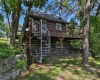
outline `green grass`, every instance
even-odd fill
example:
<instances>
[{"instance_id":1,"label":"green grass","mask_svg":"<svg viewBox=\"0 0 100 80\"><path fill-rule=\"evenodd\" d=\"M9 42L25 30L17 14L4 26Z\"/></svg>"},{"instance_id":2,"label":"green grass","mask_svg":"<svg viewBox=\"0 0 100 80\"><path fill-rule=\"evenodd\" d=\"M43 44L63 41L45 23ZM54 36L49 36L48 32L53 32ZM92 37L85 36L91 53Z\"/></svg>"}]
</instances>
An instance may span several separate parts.
<instances>
[{"instance_id":1,"label":"green grass","mask_svg":"<svg viewBox=\"0 0 100 80\"><path fill-rule=\"evenodd\" d=\"M90 63L87 65L83 65L81 62L81 58L73 59L75 58L69 58L65 56L50 56L45 59L43 64L39 64L33 63L30 67L29 71L27 71L17 80L23 80L21 79L26 80L100 80L100 62L99 60L95 61L97 60L91 58L89 59Z\"/></svg>"},{"instance_id":2,"label":"green grass","mask_svg":"<svg viewBox=\"0 0 100 80\"><path fill-rule=\"evenodd\" d=\"M7 43L7 39L5 38L0 38L0 42Z\"/></svg>"}]
</instances>

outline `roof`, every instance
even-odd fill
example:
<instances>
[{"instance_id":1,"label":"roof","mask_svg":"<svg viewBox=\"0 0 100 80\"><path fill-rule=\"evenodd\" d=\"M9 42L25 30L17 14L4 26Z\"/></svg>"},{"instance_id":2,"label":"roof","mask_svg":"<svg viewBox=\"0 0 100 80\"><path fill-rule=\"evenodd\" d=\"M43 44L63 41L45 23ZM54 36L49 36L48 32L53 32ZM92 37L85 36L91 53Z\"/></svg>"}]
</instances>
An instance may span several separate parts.
<instances>
[{"instance_id":1,"label":"roof","mask_svg":"<svg viewBox=\"0 0 100 80\"><path fill-rule=\"evenodd\" d=\"M61 18L60 17L53 14L50 14L42 12L32 10L30 14L30 16L38 18L44 19L52 21L57 22L68 24L69 23L65 20Z\"/></svg>"}]
</instances>

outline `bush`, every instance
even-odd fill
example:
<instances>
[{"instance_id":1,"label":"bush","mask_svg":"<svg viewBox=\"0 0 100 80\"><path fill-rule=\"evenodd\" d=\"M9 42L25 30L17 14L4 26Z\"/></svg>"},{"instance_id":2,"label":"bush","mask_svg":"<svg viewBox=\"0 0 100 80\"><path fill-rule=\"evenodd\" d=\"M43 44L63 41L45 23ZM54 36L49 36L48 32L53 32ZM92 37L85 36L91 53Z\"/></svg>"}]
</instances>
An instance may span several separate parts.
<instances>
[{"instance_id":1,"label":"bush","mask_svg":"<svg viewBox=\"0 0 100 80\"><path fill-rule=\"evenodd\" d=\"M9 45L6 43L1 42L3 43L1 43L0 41L0 58L3 59L7 58L11 55L10 51L12 50L9 50Z\"/></svg>"},{"instance_id":2,"label":"bush","mask_svg":"<svg viewBox=\"0 0 100 80\"><path fill-rule=\"evenodd\" d=\"M27 66L27 65L24 59L18 59L16 67L19 68L24 68L24 70Z\"/></svg>"},{"instance_id":3,"label":"bush","mask_svg":"<svg viewBox=\"0 0 100 80\"><path fill-rule=\"evenodd\" d=\"M12 49L11 53L14 55L20 54L20 52L21 52L19 48L15 49L16 48Z\"/></svg>"},{"instance_id":4,"label":"bush","mask_svg":"<svg viewBox=\"0 0 100 80\"><path fill-rule=\"evenodd\" d=\"M72 42L71 40L71 46L73 46L75 48L81 48L82 44L81 41L77 40L73 40Z\"/></svg>"},{"instance_id":5,"label":"bush","mask_svg":"<svg viewBox=\"0 0 100 80\"><path fill-rule=\"evenodd\" d=\"M12 55L16 55L21 53L19 52L21 52L19 48L15 49L14 47L14 49L10 49L10 45L7 44L9 43L6 43L0 42L0 58L3 59L10 57Z\"/></svg>"},{"instance_id":6,"label":"bush","mask_svg":"<svg viewBox=\"0 0 100 80\"><path fill-rule=\"evenodd\" d=\"M98 58L96 57L100 58L100 33L96 34L91 34L90 37L90 50L91 50L93 55L94 55L95 58Z\"/></svg>"}]
</instances>

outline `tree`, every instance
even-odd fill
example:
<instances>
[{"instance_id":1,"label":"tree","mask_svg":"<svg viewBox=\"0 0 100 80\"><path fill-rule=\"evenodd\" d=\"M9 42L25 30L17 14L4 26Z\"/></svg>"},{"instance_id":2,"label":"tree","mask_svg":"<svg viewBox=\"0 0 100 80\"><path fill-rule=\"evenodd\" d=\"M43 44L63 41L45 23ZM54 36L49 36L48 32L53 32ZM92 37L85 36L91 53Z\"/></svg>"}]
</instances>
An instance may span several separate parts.
<instances>
[{"instance_id":1,"label":"tree","mask_svg":"<svg viewBox=\"0 0 100 80\"><path fill-rule=\"evenodd\" d=\"M90 46L90 51L92 52L92 56L95 58L100 57L100 50L99 52L100 48L100 44L99 46L100 42L100 39L99 41L100 35L100 15L93 15L95 16L90 16L90 32L89 30L90 34L89 38Z\"/></svg>"},{"instance_id":2,"label":"tree","mask_svg":"<svg viewBox=\"0 0 100 80\"><path fill-rule=\"evenodd\" d=\"M93 14L92 10L94 10L94 12L96 12L97 15L99 13L100 5L100 1L98 0L65 0L63 1L61 0L62 2L61 1L59 5L58 2L54 2L54 4L50 6L49 4L49 9L51 9L55 11L55 12L59 10L62 10L63 15L64 14L70 16L67 14L73 14L75 19L81 24L79 24L81 28L82 26L84 30L83 35L83 49L82 62L85 64L89 63L88 62L89 45L88 39L89 33L89 26L90 22L89 24L90 19L91 18L89 18L91 14ZM64 12L63 11L68 11L66 13ZM95 10L94 9L95 7Z\"/></svg>"},{"instance_id":3,"label":"tree","mask_svg":"<svg viewBox=\"0 0 100 80\"><path fill-rule=\"evenodd\" d=\"M89 29L89 23L90 19L89 21L90 13L90 1L92 0L87 0L86 2L85 15L85 21L84 28L83 32L84 30L83 35L83 55L82 60L84 61L81 61L85 64L89 63L88 62L89 46L88 37L88 35L89 31L88 33Z\"/></svg>"},{"instance_id":4,"label":"tree","mask_svg":"<svg viewBox=\"0 0 100 80\"><path fill-rule=\"evenodd\" d=\"M25 14L25 11L26 13L29 9L30 5L31 4L31 9L34 5L34 7L40 7L44 6L44 4L48 1L46 0L1 0L1 3L2 11L5 12L7 20L10 33L9 32L10 36L10 41L13 46L14 46L15 42L15 38L17 33L19 22L20 16ZM25 17L27 16L26 14ZM31 1L32 3L30 3Z\"/></svg>"},{"instance_id":5,"label":"tree","mask_svg":"<svg viewBox=\"0 0 100 80\"><path fill-rule=\"evenodd\" d=\"M10 41L13 46L15 47L15 38L18 30L19 20L21 15L24 15L25 16L23 25L21 33L18 44L18 47L20 47L20 45L24 36L24 32L26 27L26 24L28 20L30 13L31 9L33 6L36 7L42 8L42 6L44 6L47 1L48 0L4 0L0 1L2 2L2 10L5 12L8 24L8 25L10 32L10 37L11 41ZM27 54L27 59L28 67L31 63L31 56L29 55L32 53Z\"/></svg>"},{"instance_id":6,"label":"tree","mask_svg":"<svg viewBox=\"0 0 100 80\"><path fill-rule=\"evenodd\" d=\"M19 21L21 10L21 8L22 0L14 1L16 0L12 0L6 1L8 0L2 0L2 5L4 12L5 12L8 24L9 30L10 34L9 32L10 36L10 42L14 47L15 41L15 39L17 32ZM11 15L11 19L10 21L10 17Z\"/></svg>"}]
</instances>

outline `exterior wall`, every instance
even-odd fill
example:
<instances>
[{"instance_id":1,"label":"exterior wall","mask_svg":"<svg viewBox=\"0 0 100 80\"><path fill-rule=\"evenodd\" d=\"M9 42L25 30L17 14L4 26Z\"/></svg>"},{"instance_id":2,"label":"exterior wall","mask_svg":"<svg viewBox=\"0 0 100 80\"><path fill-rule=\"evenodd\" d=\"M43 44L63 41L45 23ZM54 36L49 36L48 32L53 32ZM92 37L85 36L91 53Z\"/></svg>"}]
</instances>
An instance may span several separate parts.
<instances>
[{"instance_id":1,"label":"exterior wall","mask_svg":"<svg viewBox=\"0 0 100 80\"><path fill-rule=\"evenodd\" d=\"M57 47L56 43L61 41L56 37L57 38L51 38L51 54L60 54L60 47ZM63 54L69 54L70 53L69 50L69 45L70 45L69 41L65 40L63 40L63 44L62 51Z\"/></svg>"},{"instance_id":2,"label":"exterior wall","mask_svg":"<svg viewBox=\"0 0 100 80\"><path fill-rule=\"evenodd\" d=\"M45 22L46 26L50 32L50 33L57 34L58 32L58 31L62 32L60 33L66 32L66 24L62 24L61 22L62 30L57 30L56 29L56 22L48 21L46 19L46 24ZM40 19L34 18L34 20L38 21L39 23L40 21ZM29 26L32 31L31 24L32 26L32 24L30 21ZM27 25L28 27L28 24ZM56 33L53 33L54 32Z\"/></svg>"},{"instance_id":3,"label":"exterior wall","mask_svg":"<svg viewBox=\"0 0 100 80\"><path fill-rule=\"evenodd\" d=\"M47 22L45 23L48 29L51 30L56 30L56 22L49 21L45 20ZM66 29L66 25L61 23L62 29L62 31L66 32L64 31L66 31L65 27ZM40 22L40 20L35 18L33 19L37 21ZM43 18L43 20L44 20L44 19Z\"/></svg>"},{"instance_id":4,"label":"exterior wall","mask_svg":"<svg viewBox=\"0 0 100 80\"><path fill-rule=\"evenodd\" d=\"M40 47L40 40L39 40L34 37L32 40L31 45L31 50L33 54L37 49L41 48Z\"/></svg>"},{"instance_id":5,"label":"exterior wall","mask_svg":"<svg viewBox=\"0 0 100 80\"><path fill-rule=\"evenodd\" d=\"M46 21L48 22L46 24L48 29L51 33L53 31L58 32L59 31L66 32L66 25L65 24L61 24L62 28L62 30L56 30L56 23Z\"/></svg>"},{"instance_id":6,"label":"exterior wall","mask_svg":"<svg viewBox=\"0 0 100 80\"><path fill-rule=\"evenodd\" d=\"M78 53L77 51L79 51L79 48L78 50L70 47L70 39L69 41L66 37L63 41L62 54L69 55L69 54ZM57 48L56 42L60 42L60 40L56 37L51 37L51 47L50 54L61 54L60 50L60 46L58 47ZM32 40L31 49L32 53L35 54L37 50L38 51L40 47L40 40L39 40L34 37Z\"/></svg>"}]
</instances>

